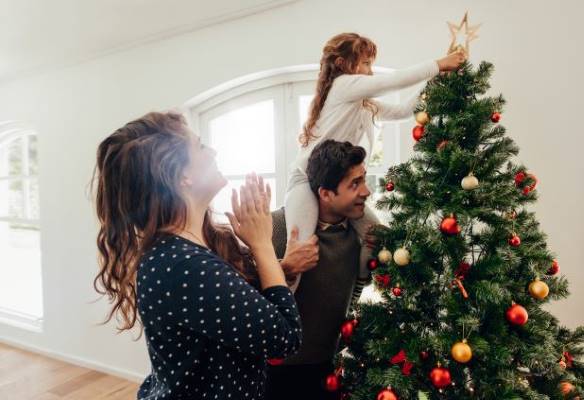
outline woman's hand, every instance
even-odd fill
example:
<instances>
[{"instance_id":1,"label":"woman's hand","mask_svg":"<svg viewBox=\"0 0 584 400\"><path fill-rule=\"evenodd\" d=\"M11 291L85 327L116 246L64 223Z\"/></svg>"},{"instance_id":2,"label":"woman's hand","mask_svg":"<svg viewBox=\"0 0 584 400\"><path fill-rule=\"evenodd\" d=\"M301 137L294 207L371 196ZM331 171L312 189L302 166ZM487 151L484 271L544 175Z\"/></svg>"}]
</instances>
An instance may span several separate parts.
<instances>
[{"instance_id":1,"label":"woman's hand","mask_svg":"<svg viewBox=\"0 0 584 400\"><path fill-rule=\"evenodd\" d=\"M461 49L452 53L445 57L436 61L439 67L440 72L452 71L457 70L464 61L466 61L466 56L465 51Z\"/></svg>"},{"instance_id":2,"label":"woman's hand","mask_svg":"<svg viewBox=\"0 0 584 400\"><path fill-rule=\"evenodd\" d=\"M247 175L245 184L240 188L239 197L235 188L232 192L232 205L233 213L226 213L229 220L236 235L254 252L258 249L267 246L272 247L272 216L269 209L271 198L271 189L269 184L264 184L263 177L258 177L255 173Z\"/></svg>"}]
</instances>

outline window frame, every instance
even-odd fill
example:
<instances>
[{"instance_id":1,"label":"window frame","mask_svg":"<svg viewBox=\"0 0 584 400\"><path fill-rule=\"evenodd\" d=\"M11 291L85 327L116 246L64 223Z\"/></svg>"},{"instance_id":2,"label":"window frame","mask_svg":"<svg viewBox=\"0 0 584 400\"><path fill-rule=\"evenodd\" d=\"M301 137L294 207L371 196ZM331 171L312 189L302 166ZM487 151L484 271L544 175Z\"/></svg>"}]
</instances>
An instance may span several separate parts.
<instances>
[{"instance_id":1,"label":"window frame","mask_svg":"<svg viewBox=\"0 0 584 400\"><path fill-rule=\"evenodd\" d=\"M39 235L41 234L40 223L40 201L36 208L39 210L39 218L31 218L31 182L36 180L40 200L40 181L37 168L36 174L29 174L30 158L29 148L31 135L35 137L37 141L37 148L38 150L38 134L31 126L23 122L17 121L0 122L0 147L7 145L14 140L22 139L22 172L27 172L19 175L4 175L0 176L0 182L8 182L21 181L23 190L23 202L24 218L0 215L0 222L4 222L10 224L20 224L30 226L36 229ZM44 304L42 304L42 292L41 295L41 316L30 315L21 311L5 307L0 304L0 323L35 332L42 332L43 328L44 312ZM42 256L39 266L42 272ZM39 152L37 151L37 166L38 164ZM41 292L42 290L42 275L41 277Z\"/></svg>"},{"instance_id":2,"label":"window frame","mask_svg":"<svg viewBox=\"0 0 584 400\"><path fill-rule=\"evenodd\" d=\"M283 204L289 168L298 150L297 138L302 128L298 123L300 96L314 94L316 80L320 68L318 64L308 64L274 69L246 75L221 84L198 95L188 101L184 105L189 122L204 143L208 143L208 127L209 115L217 116L228 111L247 105L242 99L259 98L268 91L278 88L283 92L274 96L276 170L275 174L260 174L264 176L275 177L278 184L276 195L276 206ZM368 174L378 177L384 175L388 165L400 162L401 131L404 123L397 121L396 122L383 124L379 133L382 137L383 162L381 166L369 166ZM400 101L399 92L380 97L387 101ZM393 68L373 67L374 73L385 73L392 72ZM247 171L242 171L241 175L227 175L226 179L241 179ZM282 113L284 121L278 121L278 112ZM225 110L216 113L212 110ZM278 133L283 132L283 139ZM394 140L387 140L392 136ZM290 114L296 117L289 118Z\"/></svg>"}]
</instances>

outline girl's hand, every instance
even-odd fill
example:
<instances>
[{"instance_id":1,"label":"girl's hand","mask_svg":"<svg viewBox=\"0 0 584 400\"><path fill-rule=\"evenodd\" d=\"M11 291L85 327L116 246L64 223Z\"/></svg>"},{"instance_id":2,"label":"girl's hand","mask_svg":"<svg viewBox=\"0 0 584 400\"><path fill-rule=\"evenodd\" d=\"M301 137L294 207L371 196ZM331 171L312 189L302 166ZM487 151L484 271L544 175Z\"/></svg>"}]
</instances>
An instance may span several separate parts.
<instances>
[{"instance_id":1,"label":"girl's hand","mask_svg":"<svg viewBox=\"0 0 584 400\"><path fill-rule=\"evenodd\" d=\"M453 71L459 68L462 63L466 60L466 53L462 50L458 50L441 59L437 60L440 72Z\"/></svg>"},{"instance_id":2,"label":"girl's hand","mask_svg":"<svg viewBox=\"0 0 584 400\"><path fill-rule=\"evenodd\" d=\"M254 174L246 175L246 183L240 189L239 199L235 188L232 192L232 205L233 213L226 213L235 233L252 251L267 246L272 246L272 216L269 209L271 198L271 189L269 184L265 185L262 177L258 177Z\"/></svg>"}]
</instances>

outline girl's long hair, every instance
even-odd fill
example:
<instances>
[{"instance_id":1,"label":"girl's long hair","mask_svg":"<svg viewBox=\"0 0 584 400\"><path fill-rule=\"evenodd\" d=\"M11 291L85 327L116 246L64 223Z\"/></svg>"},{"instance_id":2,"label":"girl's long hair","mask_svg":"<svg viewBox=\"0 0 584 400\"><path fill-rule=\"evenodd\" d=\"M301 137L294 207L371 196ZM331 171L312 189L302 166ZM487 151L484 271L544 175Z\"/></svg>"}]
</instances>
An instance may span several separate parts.
<instances>
[{"instance_id":1,"label":"girl's long hair","mask_svg":"<svg viewBox=\"0 0 584 400\"><path fill-rule=\"evenodd\" d=\"M97 241L99 256L99 271L94 280L94 287L97 292L108 297L112 306L105 323L116 317L119 331L132 329L138 320L136 278L141 255L150 248L160 236L184 230L187 220L187 204L180 189L179 181L190 160L189 151L192 135L184 116L175 112L152 112L123 126L100 143L97 153L97 161L92 185L97 184L95 196L99 230ZM203 226L203 233L209 248L232 265L248 280L252 280L251 259L228 226L213 224L211 211L207 209Z\"/></svg>"},{"instance_id":2,"label":"girl's long hair","mask_svg":"<svg viewBox=\"0 0 584 400\"><path fill-rule=\"evenodd\" d=\"M317 82L316 92L309 108L308 118L299 137L299 141L303 147L307 147L311 140L317 137L314 133L313 129L319 117L335 78L344 74L354 74L360 60L364 57L368 57L375 58L377 54L377 48L374 42L367 38L354 33L342 33L331 38L324 46L320 64L320 70ZM378 110L374 103L367 99L363 99L363 106L371 111L373 121Z\"/></svg>"}]
</instances>

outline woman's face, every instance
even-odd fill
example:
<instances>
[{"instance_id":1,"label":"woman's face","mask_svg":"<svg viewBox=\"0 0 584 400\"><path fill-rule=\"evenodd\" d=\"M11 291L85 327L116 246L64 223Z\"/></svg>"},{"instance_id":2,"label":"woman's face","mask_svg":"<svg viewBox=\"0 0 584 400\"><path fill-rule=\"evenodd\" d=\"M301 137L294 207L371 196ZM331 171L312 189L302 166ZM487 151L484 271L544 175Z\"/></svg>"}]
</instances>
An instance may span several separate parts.
<instances>
[{"instance_id":1,"label":"woman's face","mask_svg":"<svg viewBox=\"0 0 584 400\"><path fill-rule=\"evenodd\" d=\"M203 144L198 136L193 134L191 137L190 149L189 153L190 157L190 161L185 170L183 181L183 186L186 186L190 195L194 198L210 202L214 197L227 183L227 181L218 169L215 159L216 153L213 149Z\"/></svg>"},{"instance_id":2,"label":"woman's face","mask_svg":"<svg viewBox=\"0 0 584 400\"><path fill-rule=\"evenodd\" d=\"M356 68L356 74L371 75L373 74L372 70L372 66L374 61L374 58L365 56L366 57L361 57L358 64Z\"/></svg>"}]
</instances>

